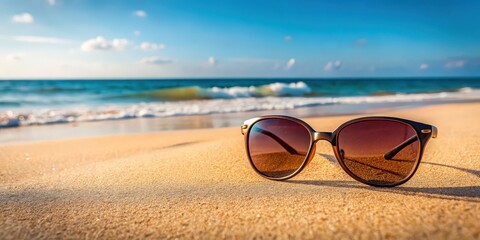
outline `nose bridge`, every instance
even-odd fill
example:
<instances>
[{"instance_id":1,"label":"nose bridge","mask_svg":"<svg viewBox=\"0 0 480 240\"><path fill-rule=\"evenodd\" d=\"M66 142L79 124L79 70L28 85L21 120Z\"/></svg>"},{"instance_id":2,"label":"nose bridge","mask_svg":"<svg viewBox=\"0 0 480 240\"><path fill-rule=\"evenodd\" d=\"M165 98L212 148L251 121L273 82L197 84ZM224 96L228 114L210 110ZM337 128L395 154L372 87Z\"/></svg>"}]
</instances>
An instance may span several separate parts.
<instances>
[{"instance_id":1,"label":"nose bridge","mask_svg":"<svg viewBox=\"0 0 480 240\"><path fill-rule=\"evenodd\" d=\"M314 135L314 142L316 142L320 140L325 140L329 142L331 142L332 138L332 135L334 135L330 132L315 132Z\"/></svg>"}]
</instances>

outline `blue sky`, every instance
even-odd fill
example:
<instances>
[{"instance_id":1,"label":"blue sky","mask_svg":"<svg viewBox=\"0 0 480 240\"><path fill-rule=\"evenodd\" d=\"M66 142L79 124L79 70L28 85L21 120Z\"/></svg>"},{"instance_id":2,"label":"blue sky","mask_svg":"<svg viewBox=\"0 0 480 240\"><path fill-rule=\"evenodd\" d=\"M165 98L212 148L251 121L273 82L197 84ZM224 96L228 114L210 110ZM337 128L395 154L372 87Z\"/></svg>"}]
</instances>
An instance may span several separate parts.
<instances>
[{"instance_id":1,"label":"blue sky","mask_svg":"<svg viewBox=\"0 0 480 240\"><path fill-rule=\"evenodd\" d=\"M133 1L105 0L1 0L0 8L0 79L29 78L116 78L227 77L369 77L400 76L480 76L480 1L351 1L195 1L171 0L163 1L141 0Z\"/></svg>"}]
</instances>

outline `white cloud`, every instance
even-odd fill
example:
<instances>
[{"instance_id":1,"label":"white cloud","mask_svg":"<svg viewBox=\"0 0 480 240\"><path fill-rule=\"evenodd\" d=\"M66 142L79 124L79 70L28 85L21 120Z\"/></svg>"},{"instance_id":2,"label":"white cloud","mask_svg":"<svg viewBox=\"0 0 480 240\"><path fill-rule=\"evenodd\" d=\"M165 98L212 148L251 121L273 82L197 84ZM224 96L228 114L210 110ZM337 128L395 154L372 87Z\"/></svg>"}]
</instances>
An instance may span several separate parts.
<instances>
[{"instance_id":1,"label":"white cloud","mask_svg":"<svg viewBox=\"0 0 480 240\"><path fill-rule=\"evenodd\" d=\"M12 17L12 21L15 23L32 23L34 22L34 18L33 17L30 13L19 13L21 14L17 14Z\"/></svg>"},{"instance_id":2,"label":"white cloud","mask_svg":"<svg viewBox=\"0 0 480 240\"><path fill-rule=\"evenodd\" d=\"M147 13L145 11L141 10L137 10L133 12L135 16L139 17L143 17L142 18L147 16Z\"/></svg>"},{"instance_id":3,"label":"white cloud","mask_svg":"<svg viewBox=\"0 0 480 240\"><path fill-rule=\"evenodd\" d=\"M6 60L9 61L16 61L21 60L24 56L24 54L9 54L6 56Z\"/></svg>"},{"instance_id":4,"label":"white cloud","mask_svg":"<svg viewBox=\"0 0 480 240\"><path fill-rule=\"evenodd\" d=\"M325 72L326 71L330 71L338 69L341 67L342 63L340 60L334 60L336 61L331 61L327 63L324 67Z\"/></svg>"},{"instance_id":5,"label":"white cloud","mask_svg":"<svg viewBox=\"0 0 480 240\"><path fill-rule=\"evenodd\" d=\"M159 44L155 43L146 42L142 42L140 46L141 49L145 51L150 51L159 50L165 48L165 45L160 43Z\"/></svg>"},{"instance_id":6,"label":"white cloud","mask_svg":"<svg viewBox=\"0 0 480 240\"><path fill-rule=\"evenodd\" d=\"M208 59L208 61L207 61L209 65L214 66L217 64L217 60L212 56L211 55Z\"/></svg>"},{"instance_id":7,"label":"white cloud","mask_svg":"<svg viewBox=\"0 0 480 240\"><path fill-rule=\"evenodd\" d=\"M115 50L122 50L126 48L129 44L128 40L126 39L114 39L111 41L106 40L105 38L101 36L97 36L96 38L93 38L86 41L81 44L81 50L86 52L91 51L95 51L100 50L104 51Z\"/></svg>"},{"instance_id":8,"label":"white cloud","mask_svg":"<svg viewBox=\"0 0 480 240\"><path fill-rule=\"evenodd\" d=\"M360 46L364 45L368 43L368 40L364 38L356 40L354 44Z\"/></svg>"},{"instance_id":9,"label":"white cloud","mask_svg":"<svg viewBox=\"0 0 480 240\"><path fill-rule=\"evenodd\" d=\"M54 6L56 4L56 0L47 0L48 4L52 6Z\"/></svg>"},{"instance_id":10,"label":"white cloud","mask_svg":"<svg viewBox=\"0 0 480 240\"><path fill-rule=\"evenodd\" d=\"M445 68L461 68L465 66L466 61L464 60L452 60L454 61L449 61L445 64Z\"/></svg>"},{"instance_id":11,"label":"white cloud","mask_svg":"<svg viewBox=\"0 0 480 240\"><path fill-rule=\"evenodd\" d=\"M286 35L284 38L285 41L289 41L293 40L293 37L289 35Z\"/></svg>"},{"instance_id":12,"label":"white cloud","mask_svg":"<svg viewBox=\"0 0 480 240\"><path fill-rule=\"evenodd\" d=\"M71 42L70 40L65 39L48 37L36 36L0 36L0 39L4 39L16 41L20 42L35 43L39 43L58 44L63 44Z\"/></svg>"},{"instance_id":13,"label":"white cloud","mask_svg":"<svg viewBox=\"0 0 480 240\"><path fill-rule=\"evenodd\" d=\"M141 32L137 30L136 32L135 30L133 34L136 36L140 36L141 34Z\"/></svg>"},{"instance_id":14,"label":"white cloud","mask_svg":"<svg viewBox=\"0 0 480 240\"><path fill-rule=\"evenodd\" d=\"M286 70L290 70L296 63L296 60L293 58L291 58L291 60L290 58L286 64L285 68Z\"/></svg>"},{"instance_id":15,"label":"white cloud","mask_svg":"<svg viewBox=\"0 0 480 240\"><path fill-rule=\"evenodd\" d=\"M423 63L419 65L419 69L424 70L429 68L429 65L425 63Z\"/></svg>"},{"instance_id":16,"label":"white cloud","mask_svg":"<svg viewBox=\"0 0 480 240\"><path fill-rule=\"evenodd\" d=\"M168 59L163 59L157 56L150 56L152 57L148 57L142 58L140 62L144 64L162 65L169 64L173 62L172 60Z\"/></svg>"}]
</instances>

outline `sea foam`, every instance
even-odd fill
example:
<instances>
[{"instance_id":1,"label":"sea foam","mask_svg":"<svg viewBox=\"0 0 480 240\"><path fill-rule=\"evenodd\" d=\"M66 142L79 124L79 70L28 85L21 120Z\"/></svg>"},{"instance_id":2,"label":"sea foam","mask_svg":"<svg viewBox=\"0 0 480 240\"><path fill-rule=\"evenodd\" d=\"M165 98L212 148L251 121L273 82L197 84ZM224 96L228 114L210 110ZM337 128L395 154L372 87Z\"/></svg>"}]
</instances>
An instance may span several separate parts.
<instances>
[{"instance_id":1,"label":"sea foam","mask_svg":"<svg viewBox=\"0 0 480 240\"><path fill-rule=\"evenodd\" d=\"M213 96L220 96L220 98L214 99L179 101L164 101L158 102L114 104L98 106L88 106L56 108L52 109L45 108L19 112L14 111L0 112L0 127L12 127L61 123L96 121L133 118L202 115L221 113L232 113L252 111L284 110L297 108L330 104L390 103L401 102L416 102L442 100L457 100L480 99L480 90L470 89L463 89L456 92L425 93L417 94L399 94L376 96L330 97L282 97L282 95L301 95L309 92L309 88L301 82L286 84L270 84L266 90L281 96L250 97L259 90L255 87L209 88L205 91Z\"/></svg>"},{"instance_id":2,"label":"sea foam","mask_svg":"<svg viewBox=\"0 0 480 240\"><path fill-rule=\"evenodd\" d=\"M167 101L191 100L210 99L229 99L255 97L266 97L273 96L280 97L305 96L309 95L312 91L310 87L306 83L299 81L300 82L288 83L282 83L278 82L264 85L256 86L213 87L204 88L196 86L186 87L169 88L149 91L127 96L129 97L142 97Z\"/></svg>"}]
</instances>

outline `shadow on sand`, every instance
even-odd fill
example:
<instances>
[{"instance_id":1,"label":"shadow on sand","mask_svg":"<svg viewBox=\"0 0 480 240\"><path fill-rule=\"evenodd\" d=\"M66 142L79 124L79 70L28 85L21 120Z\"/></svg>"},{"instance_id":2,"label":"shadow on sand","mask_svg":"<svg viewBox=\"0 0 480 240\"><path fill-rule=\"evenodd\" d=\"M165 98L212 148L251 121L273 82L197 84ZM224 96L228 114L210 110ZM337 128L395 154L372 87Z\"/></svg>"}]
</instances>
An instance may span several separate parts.
<instances>
[{"instance_id":1,"label":"shadow on sand","mask_svg":"<svg viewBox=\"0 0 480 240\"><path fill-rule=\"evenodd\" d=\"M381 188L368 186L354 181L333 181L311 180L290 180L286 182L297 184L301 184L347 188L366 189L376 191L407 195L412 195L425 197L452 200L456 200L474 202L480 202L480 186L469 186L447 187L405 187L399 186L391 188ZM429 162L423 162L420 164L427 164L442 167L450 168L468 173L480 179L480 171L472 169L469 169L442 164ZM318 154L334 164L338 164L334 156L326 154Z\"/></svg>"}]
</instances>

